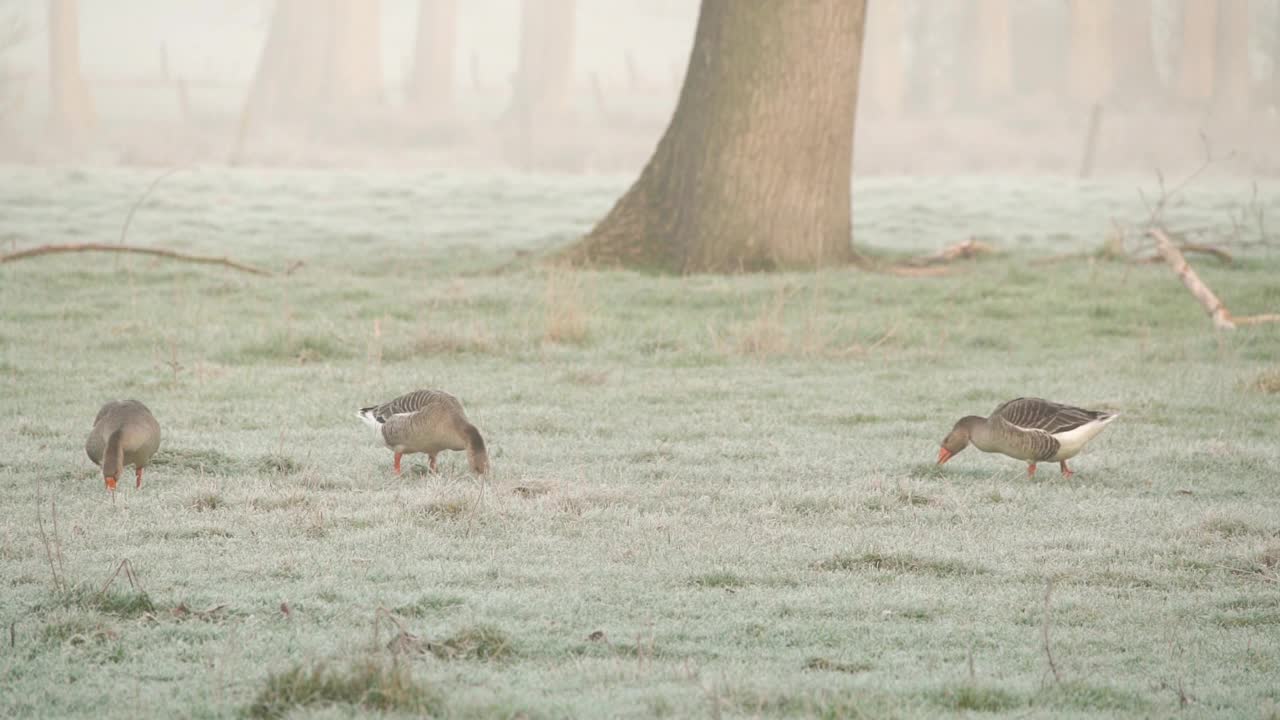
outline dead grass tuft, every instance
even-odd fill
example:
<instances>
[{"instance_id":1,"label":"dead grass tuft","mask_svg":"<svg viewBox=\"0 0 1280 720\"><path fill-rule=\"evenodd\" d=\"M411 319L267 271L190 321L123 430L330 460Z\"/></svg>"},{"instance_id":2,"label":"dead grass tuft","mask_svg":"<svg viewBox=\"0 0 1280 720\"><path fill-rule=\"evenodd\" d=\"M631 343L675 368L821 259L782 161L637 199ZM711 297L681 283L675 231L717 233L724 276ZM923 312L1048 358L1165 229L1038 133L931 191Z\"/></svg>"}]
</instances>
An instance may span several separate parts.
<instances>
[{"instance_id":1,"label":"dead grass tuft","mask_svg":"<svg viewBox=\"0 0 1280 720\"><path fill-rule=\"evenodd\" d=\"M246 710L248 717L272 719L285 717L300 708L343 705L381 712L409 713L419 715L437 715L442 711L443 701L437 693L415 680L406 664L376 657L355 659L343 667L327 663L299 664L283 672L269 675L263 687Z\"/></svg>"},{"instance_id":2,"label":"dead grass tuft","mask_svg":"<svg viewBox=\"0 0 1280 720\"><path fill-rule=\"evenodd\" d=\"M1266 394L1275 394L1280 393L1280 368L1272 368L1260 373L1254 381L1251 386L1253 390Z\"/></svg>"},{"instance_id":3,"label":"dead grass tuft","mask_svg":"<svg viewBox=\"0 0 1280 720\"><path fill-rule=\"evenodd\" d=\"M588 294L584 286L584 274L564 267L557 266L548 269L546 273L546 285L544 297L544 342L577 345L583 344L588 339L590 312L587 299Z\"/></svg>"}]
</instances>

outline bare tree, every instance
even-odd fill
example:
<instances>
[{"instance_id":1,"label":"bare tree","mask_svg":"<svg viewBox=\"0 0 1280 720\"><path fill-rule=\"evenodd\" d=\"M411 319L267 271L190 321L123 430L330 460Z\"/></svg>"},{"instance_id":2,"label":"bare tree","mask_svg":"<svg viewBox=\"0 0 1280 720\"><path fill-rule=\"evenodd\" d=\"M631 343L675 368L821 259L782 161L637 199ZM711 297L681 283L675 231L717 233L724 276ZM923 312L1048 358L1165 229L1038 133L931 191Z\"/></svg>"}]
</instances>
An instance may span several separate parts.
<instances>
[{"instance_id":1,"label":"bare tree","mask_svg":"<svg viewBox=\"0 0 1280 720\"><path fill-rule=\"evenodd\" d=\"M703 0L686 77L672 120L642 174L591 233L565 253L569 259L580 262L646 267L682 272L725 272L838 264L857 260L851 237L851 177L854 124L866 0L773 0L766 2Z\"/></svg>"},{"instance_id":2,"label":"bare tree","mask_svg":"<svg viewBox=\"0 0 1280 720\"><path fill-rule=\"evenodd\" d=\"M409 102L421 113L432 119L444 119L450 117L453 111L456 44L457 0L419 0L419 11L413 64L408 91Z\"/></svg>"},{"instance_id":3,"label":"bare tree","mask_svg":"<svg viewBox=\"0 0 1280 720\"><path fill-rule=\"evenodd\" d=\"M94 125L95 117L92 101L82 74L80 65L78 0L50 0L48 25L50 58L50 97L53 127L60 133L72 135L85 131Z\"/></svg>"}]
</instances>

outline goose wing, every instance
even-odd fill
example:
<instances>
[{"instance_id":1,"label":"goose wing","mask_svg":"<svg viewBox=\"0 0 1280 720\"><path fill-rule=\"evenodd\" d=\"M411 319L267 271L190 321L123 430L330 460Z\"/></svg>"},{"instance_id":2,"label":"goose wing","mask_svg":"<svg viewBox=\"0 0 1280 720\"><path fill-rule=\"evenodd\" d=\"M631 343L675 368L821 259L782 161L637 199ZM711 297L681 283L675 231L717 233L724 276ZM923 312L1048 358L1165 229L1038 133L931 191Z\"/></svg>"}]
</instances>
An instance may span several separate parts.
<instances>
[{"instance_id":1,"label":"goose wing","mask_svg":"<svg viewBox=\"0 0 1280 720\"><path fill-rule=\"evenodd\" d=\"M452 395L438 390L417 390L396 398L383 404L362 409L361 412L372 415L379 423L385 423L387 419L395 415L410 414L415 413L438 406L448 406L458 403Z\"/></svg>"},{"instance_id":2,"label":"goose wing","mask_svg":"<svg viewBox=\"0 0 1280 720\"><path fill-rule=\"evenodd\" d=\"M1084 409L1036 398L1023 397L1000 404L990 415L1022 429L1042 431L1051 435L1071 431L1088 423L1105 417L1106 413Z\"/></svg>"}]
</instances>

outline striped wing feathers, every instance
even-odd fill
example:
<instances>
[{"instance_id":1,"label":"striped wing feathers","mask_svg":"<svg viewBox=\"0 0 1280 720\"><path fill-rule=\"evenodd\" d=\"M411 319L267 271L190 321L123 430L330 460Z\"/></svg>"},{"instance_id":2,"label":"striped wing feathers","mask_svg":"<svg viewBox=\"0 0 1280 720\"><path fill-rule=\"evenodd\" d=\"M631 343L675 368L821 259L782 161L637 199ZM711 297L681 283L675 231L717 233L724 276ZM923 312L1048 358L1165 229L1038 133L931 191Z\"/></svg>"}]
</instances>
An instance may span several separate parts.
<instances>
[{"instance_id":1,"label":"striped wing feathers","mask_svg":"<svg viewBox=\"0 0 1280 720\"><path fill-rule=\"evenodd\" d=\"M1103 417L1105 413L1098 412L1052 402L1037 398L1019 398L1002 404L996 408L990 417L1000 419L1018 428L1033 431L1041 431L1050 435L1070 431Z\"/></svg>"}]
</instances>

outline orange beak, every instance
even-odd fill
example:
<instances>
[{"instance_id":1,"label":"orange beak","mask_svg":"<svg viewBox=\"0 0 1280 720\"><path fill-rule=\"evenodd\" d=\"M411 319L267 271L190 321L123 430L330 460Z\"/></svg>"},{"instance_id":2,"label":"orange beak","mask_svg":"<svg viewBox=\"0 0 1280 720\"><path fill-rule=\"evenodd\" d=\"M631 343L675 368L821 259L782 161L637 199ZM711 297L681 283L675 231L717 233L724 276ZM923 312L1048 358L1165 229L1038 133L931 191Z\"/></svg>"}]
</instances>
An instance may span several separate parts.
<instances>
[{"instance_id":1,"label":"orange beak","mask_svg":"<svg viewBox=\"0 0 1280 720\"><path fill-rule=\"evenodd\" d=\"M946 463L954 454L946 448L942 447L939 452L937 463L939 465Z\"/></svg>"},{"instance_id":2,"label":"orange beak","mask_svg":"<svg viewBox=\"0 0 1280 720\"><path fill-rule=\"evenodd\" d=\"M105 479L106 489L109 491L114 492L117 487L117 478L113 477L106 477Z\"/></svg>"}]
</instances>

